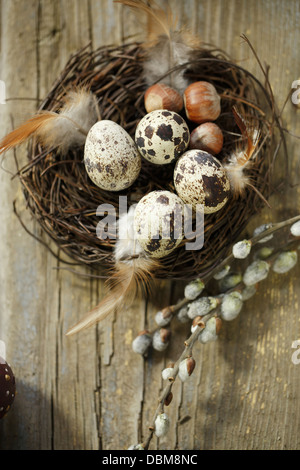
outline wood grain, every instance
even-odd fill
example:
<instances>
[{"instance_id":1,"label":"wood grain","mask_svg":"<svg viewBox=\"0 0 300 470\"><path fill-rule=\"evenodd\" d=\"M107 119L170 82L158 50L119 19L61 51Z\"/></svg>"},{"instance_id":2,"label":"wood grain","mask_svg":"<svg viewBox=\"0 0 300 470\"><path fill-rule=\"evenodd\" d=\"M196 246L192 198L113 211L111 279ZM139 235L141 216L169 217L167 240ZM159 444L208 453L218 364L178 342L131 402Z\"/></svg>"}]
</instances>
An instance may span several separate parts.
<instances>
[{"instance_id":1,"label":"wood grain","mask_svg":"<svg viewBox=\"0 0 300 470\"><path fill-rule=\"evenodd\" d=\"M174 323L172 342L165 354L151 351L145 361L131 351L131 342L139 330L153 327L157 305L138 300L132 308L73 338L65 338L65 331L103 296L104 288L101 282L71 272L23 230L13 212L13 200L27 226L55 250L51 243L27 212L19 184L7 171L15 172L14 154L9 151L2 165L5 170L0 171L1 190L0 219L0 338L6 342L7 357L16 375L18 392L13 409L0 423L0 449L69 449L103 450L122 449L145 438L156 407L158 394L162 387L161 371L166 364L180 355L190 326ZM171 430L166 438L152 440L151 449L299 449L300 395L299 366L292 363L292 342L300 338L299 317L300 290L299 285L300 269L298 265L291 274L283 277L273 274L262 284L258 294L246 304L241 314L235 321L225 324L217 344L199 345L195 348L196 370L188 382L174 384L174 399L170 406ZM6 82L8 102L0 107L1 137L32 114L64 66L70 55L91 41L93 47L125 41L132 36L142 39L143 28L132 12L109 0L0 0L0 79ZM171 0L170 4L179 14L180 23L201 37L203 41L217 44L262 80L262 75L256 60L240 37L243 33L248 36L263 62L270 65L270 78L279 108L283 106L293 81L299 78L300 22L300 6L298 0L185 0ZM272 198L272 210L266 209L250 223L249 231L264 221L278 221L299 212L300 192L295 186ZM162 308L181 294L184 286L163 282L157 293L157 304ZM284 124L290 132L300 135L300 114L288 101L283 114ZM288 148L294 182L299 181L299 140L288 137ZM19 164L26 162L26 145L17 151ZM81 274L88 274L87 270L80 269Z\"/></svg>"}]
</instances>

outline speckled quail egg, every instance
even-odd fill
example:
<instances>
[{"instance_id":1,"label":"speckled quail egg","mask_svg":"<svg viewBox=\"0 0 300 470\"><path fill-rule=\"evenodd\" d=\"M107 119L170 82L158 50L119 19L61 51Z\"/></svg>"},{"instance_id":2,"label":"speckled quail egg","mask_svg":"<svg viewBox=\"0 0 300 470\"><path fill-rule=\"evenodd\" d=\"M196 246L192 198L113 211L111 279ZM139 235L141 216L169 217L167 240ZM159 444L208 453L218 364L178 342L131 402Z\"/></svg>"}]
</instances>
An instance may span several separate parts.
<instances>
[{"instance_id":1,"label":"speckled quail egg","mask_svg":"<svg viewBox=\"0 0 300 470\"><path fill-rule=\"evenodd\" d=\"M174 171L174 183L177 194L186 204L191 204L195 210L203 211L205 215L219 211L227 203L230 193L230 184L225 170L222 165L217 159L207 152L195 149L196 150L190 150L184 153L177 162Z\"/></svg>"},{"instance_id":2,"label":"speckled quail egg","mask_svg":"<svg viewBox=\"0 0 300 470\"><path fill-rule=\"evenodd\" d=\"M177 159L187 149L190 138L190 134L188 126L182 117L175 112L167 110L155 110L143 116L137 127L135 135L135 142L142 156L147 160L155 164L161 165L168 164Z\"/></svg>"},{"instance_id":3,"label":"speckled quail egg","mask_svg":"<svg viewBox=\"0 0 300 470\"><path fill-rule=\"evenodd\" d=\"M137 178L140 172L141 166L141 157L133 140L130 136L121 126L114 122L109 120L97 121L89 131L86 140L84 152L84 162L86 170L91 180L99 187L104 190L111 191L121 191L131 186Z\"/></svg>"},{"instance_id":4,"label":"speckled quail egg","mask_svg":"<svg viewBox=\"0 0 300 470\"><path fill-rule=\"evenodd\" d=\"M134 221L134 227L137 240L148 255L157 258L161 258L166 256L178 247L183 237L183 227L184 205L180 198L174 193L164 190L159 190L148 193L138 203L135 210Z\"/></svg>"}]
</instances>

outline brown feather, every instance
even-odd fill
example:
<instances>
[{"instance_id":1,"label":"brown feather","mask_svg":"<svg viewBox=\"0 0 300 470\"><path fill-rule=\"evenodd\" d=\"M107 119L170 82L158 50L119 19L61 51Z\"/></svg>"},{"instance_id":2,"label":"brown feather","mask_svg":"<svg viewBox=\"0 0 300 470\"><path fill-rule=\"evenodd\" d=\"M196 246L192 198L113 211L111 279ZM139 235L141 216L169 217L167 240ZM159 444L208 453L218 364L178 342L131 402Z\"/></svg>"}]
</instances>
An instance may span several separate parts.
<instances>
[{"instance_id":1,"label":"brown feather","mask_svg":"<svg viewBox=\"0 0 300 470\"><path fill-rule=\"evenodd\" d=\"M148 258L138 257L130 262L121 262L117 263L114 274L110 278L108 282L110 290L106 297L101 301L99 305L86 314L83 319L67 331L66 335L70 336L79 332L105 319L110 314L115 311L130 307L137 295L144 291L149 292L155 269L158 267L158 261Z\"/></svg>"},{"instance_id":2,"label":"brown feather","mask_svg":"<svg viewBox=\"0 0 300 470\"><path fill-rule=\"evenodd\" d=\"M159 37L164 35L170 37L172 31L175 31L177 26L177 19L175 19L169 5L166 10L162 9L156 2L152 0L149 4L145 4L143 0L115 0L116 3L120 3L129 7L134 10L137 14L140 20L142 19L142 15L146 17L148 25L148 44L147 41L144 45L151 45L159 39Z\"/></svg>"},{"instance_id":3,"label":"brown feather","mask_svg":"<svg viewBox=\"0 0 300 470\"><path fill-rule=\"evenodd\" d=\"M38 114L31 118L19 127L10 133L0 141L0 154L4 152L21 144L26 141L32 136L40 131L41 127L48 123L57 117L56 113L48 112Z\"/></svg>"},{"instance_id":4,"label":"brown feather","mask_svg":"<svg viewBox=\"0 0 300 470\"><path fill-rule=\"evenodd\" d=\"M144 26L144 30L147 31L147 36L143 42L143 46L146 52L143 64L145 81L149 87L154 83L163 79L164 83L176 89L182 93L188 85L189 81L184 75L185 70L182 66L192 59L195 49L200 47L200 40L187 31L186 27L178 29L178 19L174 14L169 4L164 11L154 0L147 2L140 0L115 0L117 2L130 7L135 11L139 20L145 18L148 26Z\"/></svg>"},{"instance_id":5,"label":"brown feather","mask_svg":"<svg viewBox=\"0 0 300 470\"><path fill-rule=\"evenodd\" d=\"M250 160L258 145L259 140L257 137L255 142L253 141L253 137L250 136L248 128L242 117L237 110L236 107L233 107L232 110L236 123L238 126L241 132L243 137L247 140L247 147L244 151L243 156L240 156L237 163L241 166L243 166Z\"/></svg>"},{"instance_id":6,"label":"brown feather","mask_svg":"<svg viewBox=\"0 0 300 470\"><path fill-rule=\"evenodd\" d=\"M245 171L250 169L252 164L251 159L257 149L259 140L259 135L254 126L245 123L244 119L238 111L236 107L233 107L232 110L235 121L241 132L243 138L243 142L239 144L236 150L232 152L224 166L231 185L232 192L234 197L245 196L245 191L247 186L250 187L260 194L258 190L251 185L249 177L245 172ZM266 201L262 195L262 199L266 202Z\"/></svg>"},{"instance_id":7,"label":"brown feather","mask_svg":"<svg viewBox=\"0 0 300 470\"><path fill-rule=\"evenodd\" d=\"M98 119L97 104L95 96L87 90L83 89L70 90L65 96L63 105L58 112L42 111L38 113L5 137L0 142L0 154L23 143L31 137L35 136L40 143L47 148L58 148L61 153L66 153L70 148L84 145L87 133L92 126Z\"/></svg>"}]
</instances>

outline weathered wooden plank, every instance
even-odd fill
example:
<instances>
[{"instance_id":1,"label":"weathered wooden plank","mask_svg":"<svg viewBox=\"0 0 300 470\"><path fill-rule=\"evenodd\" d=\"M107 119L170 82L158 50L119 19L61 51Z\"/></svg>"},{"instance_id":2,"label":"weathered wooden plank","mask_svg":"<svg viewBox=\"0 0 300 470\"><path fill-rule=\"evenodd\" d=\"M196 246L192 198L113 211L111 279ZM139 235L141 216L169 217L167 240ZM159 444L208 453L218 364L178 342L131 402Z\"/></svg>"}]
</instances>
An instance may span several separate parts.
<instances>
[{"instance_id":1,"label":"weathered wooden plank","mask_svg":"<svg viewBox=\"0 0 300 470\"><path fill-rule=\"evenodd\" d=\"M12 202L17 196L22 217L35 233L48 241L26 211L17 180L12 182L6 173L0 172L1 183L0 226L1 287L0 294L0 338L6 341L8 356L18 379L18 395L12 412L0 423L0 448L17 449L123 449L145 437L156 407L158 394L162 386L161 371L166 364L177 359L190 328L174 322L172 342L165 354L150 352L146 362L131 352L131 341L140 329L155 327L154 316L159 305L167 305L171 298L170 286L166 283L158 291L158 305L137 301L130 311L108 319L101 325L72 338L65 338L64 333L86 311L100 300L104 293L103 284L57 268L63 267L39 244L23 232L12 212ZM292 342L299 338L299 265L290 275L283 278L275 274L261 286L259 294L249 301L238 319L224 326L218 344L198 345L195 349L196 369L190 381L183 385L175 383L173 401L168 409L172 419L172 427L167 438L153 441L151 448L187 449L299 449L299 421L300 411L298 366L291 362ZM6 80L8 97L31 97L37 101L9 101L5 107L0 105L2 135L11 128L10 113L16 125L33 113L39 99L43 98L70 55L91 40L94 47L119 41L143 31L134 14L108 0L79 1L33 0L10 2L1 2L1 59L0 79ZM270 77L279 108L283 105L293 80L298 79L300 38L299 31L300 6L298 1L212 0L179 2L171 0L172 9L179 11L179 24L186 24L205 41L217 44L261 79L262 75L258 65L247 45L241 42L240 36L243 32L249 37L263 62L271 64ZM299 189L293 188L272 199L273 209L264 211L250 226L254 227L262 221L278 220L295 213L299 206ZM291 132L300 134L299 113L289 102L282 117ZM299 171L297 140L288 140L292 168ZM14 169L11 153L5 162L6 167ZM24 148L18 152L18 158L25 161L26 153ZM173 291L178 295L183 286L179 284Z\"/></svg>"}]
</instances>

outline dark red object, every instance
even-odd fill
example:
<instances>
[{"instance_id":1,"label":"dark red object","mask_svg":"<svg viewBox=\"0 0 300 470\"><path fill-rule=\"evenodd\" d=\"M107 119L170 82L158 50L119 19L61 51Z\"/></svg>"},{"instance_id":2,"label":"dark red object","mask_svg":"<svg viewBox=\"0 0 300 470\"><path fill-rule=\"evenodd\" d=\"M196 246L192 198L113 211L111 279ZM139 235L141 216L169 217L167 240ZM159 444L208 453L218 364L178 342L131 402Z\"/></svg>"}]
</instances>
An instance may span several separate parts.
<instances>
[{"instance_id":1,"label":"dark red object","mask_svg":"<svg viewBox=\"0 0 300 470\"><path fill-rule=\"evenodd\" d=\"M14 400L16 392L15 378L11 368L5 360L0 356L0 419L9 411Z\"/></svg>"}]
</instances>

